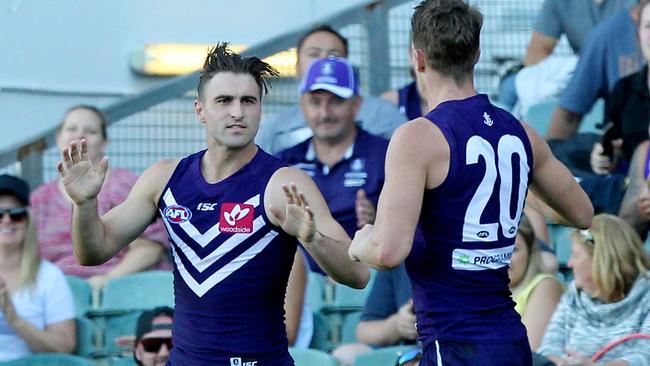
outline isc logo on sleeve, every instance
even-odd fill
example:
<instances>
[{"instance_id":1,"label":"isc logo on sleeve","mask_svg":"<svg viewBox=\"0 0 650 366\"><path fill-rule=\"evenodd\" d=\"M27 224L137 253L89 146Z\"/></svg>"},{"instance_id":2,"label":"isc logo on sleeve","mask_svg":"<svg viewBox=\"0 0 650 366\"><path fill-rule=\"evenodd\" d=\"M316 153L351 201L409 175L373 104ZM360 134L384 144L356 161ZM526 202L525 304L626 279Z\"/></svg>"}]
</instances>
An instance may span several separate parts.
<instances>
[{"instance_id":1,"label":"isc logo on sleeve","mask_svg":"<svg viewBox=\"0 0 650 366\"><path fill-rule=\"evenodd\" d=\"M239 203L222 203L221 206L219 228L221 232L230 233L251 233L253 228L254 212L254 206L249 204Z\"/></svg>"}]
</instances>

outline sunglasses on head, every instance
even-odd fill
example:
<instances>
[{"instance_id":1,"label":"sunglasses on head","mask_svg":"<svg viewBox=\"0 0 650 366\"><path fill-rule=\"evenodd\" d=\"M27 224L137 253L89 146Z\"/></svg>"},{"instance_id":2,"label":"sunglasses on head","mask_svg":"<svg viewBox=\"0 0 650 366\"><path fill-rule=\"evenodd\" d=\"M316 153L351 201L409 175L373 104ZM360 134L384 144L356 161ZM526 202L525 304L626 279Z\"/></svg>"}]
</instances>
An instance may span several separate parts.
<instances>
[{"instance_id":1,"label":"sunglasses on head","mask_svg":"<svg viewBox=\"0 0 650 366\"><path fill-rule=\"evenodd\" d=\"M413 348L413 349L408 350L401 354L398 358L395 364L395 366L401 366L406 364L412 361L419 361L422 357L421 349L417 348Z\"/></svg>"},{"instance_id":2,"label":"sunglasses on head","mask_svg":"<svg viewBox=\"0 0 650 366\"><path fill-rule=\"evenodd\" d=\"M160 349L163 344L165 344L168 350L171 350L173 346L171 338L146 338L141 340L141 343L145 352L152 353L157 353Z\"/></svg>"},{"instance_id":3,"label":"sunglasses on head","mask_svg":"<svg viewBox=\"0 0 650 366\"><path fill-rule=\"evenodd\" d=\"M19 222L25 220L27 217L27 211L28 213L27 207L16 207L14 208L10 208L0 209L0 218L4 217L5 214L8 214L11 221L14 222Z\"/></svg>"}]
</instances>

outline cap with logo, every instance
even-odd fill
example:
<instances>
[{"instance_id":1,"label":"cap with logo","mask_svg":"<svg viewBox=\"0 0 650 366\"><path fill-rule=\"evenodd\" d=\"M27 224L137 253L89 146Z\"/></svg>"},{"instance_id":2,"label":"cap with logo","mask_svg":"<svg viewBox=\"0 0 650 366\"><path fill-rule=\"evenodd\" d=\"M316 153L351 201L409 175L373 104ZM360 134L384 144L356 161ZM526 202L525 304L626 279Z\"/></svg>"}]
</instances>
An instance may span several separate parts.
<instances>
[{"instance_id":1,"label":"cap with logo","mask_svg":"<svg viewBox=\"0 0 650 366\"><path fill-rule=\"evenodd\" d=\"M311 62L303 79L300 88L301 95L302 94L318 90L323 90L328 91L344 99L347 99L354 95L358 95L358 82L352 65L348 59L331 56L326 58L317 59Z\"/></svg>"},{"instance_id":2,"label":"cap with logo","mask_svg":"<svg viewBox=\"0 0 650 366\"><path fill-rule=\"evenodd\" d=\"M18 177L11 175L6 174L2 174L0 177L0 194L9 194L15 196L22 204L27 205L29 204L29 200L30 190L29 186L26 181Z\"/></svg>"}]
</instances>

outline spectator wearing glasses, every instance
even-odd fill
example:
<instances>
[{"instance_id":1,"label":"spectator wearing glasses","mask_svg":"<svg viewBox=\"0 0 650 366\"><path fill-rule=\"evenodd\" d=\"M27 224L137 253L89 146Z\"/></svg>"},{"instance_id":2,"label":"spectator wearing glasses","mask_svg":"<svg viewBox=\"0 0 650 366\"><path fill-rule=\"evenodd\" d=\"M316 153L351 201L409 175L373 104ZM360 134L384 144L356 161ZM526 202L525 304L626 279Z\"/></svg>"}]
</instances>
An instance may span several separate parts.
<instances>
[{"instance_id":1,"label":"spectator wearing glasses","mask_svg":"<svg viewBox=\"0 0 650 366\"><path fill-rule=\"evenodd\" d=\"M174 310L168 307L159 307L152 310L143 312L138 319L136 331L136 338L133 352L133 356L137 364L141 366L164 366L167 362L172 345L172 330Z\"/></svg>"},{"instance_id":2,"label":"spectator wearing glasses","mask_svg":"<svg viewBox=\"0 0 650 366\"><path fill-rule=\"evenodd\" d=\"M602 213L593 218L593 224L589 230L576 231L573 235L572 253L568 263L574 274L574 280L562 298L552 317L539 351L557 365L593 365L597 358L606 365L650 365L650 341L636 338L640 334L650 335L650 262L639 237L632 227L619 217ZM610 343L624 341L600 356Z\"/></svg>"},{"instance_id":3,"label":"spectator wearing glasses","mask_svg":"<svg viewBox=\"0 0 650 366\"><path fill-rule=\"evenodd\" d=\"M18 177L7 175L0 175L0 361L6 361L41 352L72 353L76 345L76 327L74 317L74 305L71 292L61 270L51 263L40 259L36 240L35 223L29 208L29 188L26 182Z\"/></svg>"}]
</instances>

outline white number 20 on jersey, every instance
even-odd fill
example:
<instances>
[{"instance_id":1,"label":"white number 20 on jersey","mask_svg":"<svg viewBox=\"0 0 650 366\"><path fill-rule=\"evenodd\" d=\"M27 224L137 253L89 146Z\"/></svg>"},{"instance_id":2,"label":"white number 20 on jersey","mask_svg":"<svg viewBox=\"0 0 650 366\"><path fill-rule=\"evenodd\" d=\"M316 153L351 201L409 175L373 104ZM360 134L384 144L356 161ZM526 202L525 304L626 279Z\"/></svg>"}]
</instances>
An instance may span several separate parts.
<instances>
[{"instance_id":1,"label":"white number 20 on jersey","mask_svg":"<svg viewBox=\"0 0 650 366\"><path fill-rule=\"evenodd\" d=\"M504 237L511 238L516 235L518 223L522 213L528 179L529 168L526 150L522 142L518 137L511 135L503 135L498 142L496 157L494 150L488 141L479 136L472 136L468 141L466 147L466 165L478 164L480 155L484 159L486 166L485 174L470 202L465 214L465 221L463 227L463 242L493 242L498 240L498 230L500 226ZM489 223L480 223L480 219L495 189L499 189L499 222ZM519 184L515 218L511 217L510 211L512 196L515 189L514 184L513 169L511 165L512 158L515 154L519 156ZM501 179L499 187L495 187L498 175Z\"/></svg>"}]
</instances>

